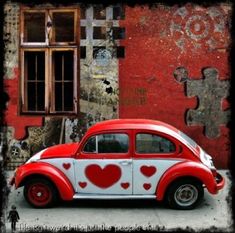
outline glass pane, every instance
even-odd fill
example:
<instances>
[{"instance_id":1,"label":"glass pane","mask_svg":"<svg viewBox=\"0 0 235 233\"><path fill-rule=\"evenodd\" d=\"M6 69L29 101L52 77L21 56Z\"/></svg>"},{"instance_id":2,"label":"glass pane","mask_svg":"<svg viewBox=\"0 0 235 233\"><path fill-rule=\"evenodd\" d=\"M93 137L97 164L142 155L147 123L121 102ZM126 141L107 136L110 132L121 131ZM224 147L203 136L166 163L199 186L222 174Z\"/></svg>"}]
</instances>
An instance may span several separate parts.
<instances>
[{"instance_id":1,"label":"glass pane","mask_svg":"<svg viewBox=\"0 0 235 233\"><path fill-rule=\"evenodd\" d=\"M74 107L73 101L74 93L73 89L74 71L74 51L53 51L52 57L53 61L53 70L55 86L55 111L73 111L73 105Z\"/></svg>"},{"instance_id":2,"label":"glass pane","mask_svg":"<svg viewBox=\"0 0 235 233\"><path fill-rule=\"evenodd\" d=\"M152 153L167 153L174 152L175 150L175 146L172 142L167 139L160 136L155 135L151 134L137 134L136 139L136 149L137 153L141 153L145 154Z\"/></svg>"},{"instance_id":3,"label":"glass pane","mask_svg":"<svg viewBox=\"0 0 235 233\"><path fill-rule=\"evenodd\" d=\"M36 13L25 12L24 15L24 42L45 42L45 13L42 12Z\"/></svg>"},{"instance_id":4,"label":"glass pane","mask_svg":"<svg viewBox=\"0 0 235 233\"><path fill-rule=\"evenodd\" d=\"M94 136L89 139L88 140L85 146L83 151L85 152L89 152L92 153L96 152L96 137Z\"/></svg>"},{"instance_id":5,"label":"glass pane","mask_svg":"<svg viewBox=\"0 0 235 233\"><path fill-rule=\"evenodd\" d=\"M54 12L53 15L53 21L54 33L55 33L54 37L54 41L57 42L72 42L75 40L74 37L74 12Z\"/></svg>"},{"instance_id":6,"label":"glass pane","mask_svg":"<svg viewBox=\"0 0 235 233\"><path fill-rule=\"evenodd\" d=\"M45 52L43 51L25 51L24 54L24 62L25 60L24 68L25 66L24 72L24 76L25 80L27 83L26 100L28 107L27 111L44 111L45 109Z\"/></svg>"},{"instance_id":7,"label":"glass pane","mask_svg":"<svg viewBox=\"0 0 235 233\"><path fill-rule=\"evenodd\" d=\"M26 76L28 80L39 80L44 81L45 79L45 52L43 51L26 51L24 52L25 66L25 78Z\"/></svg>"},{"instance_id":8,"label":"glass pane","mask_svg":"<svg viewBox=\"0 0 235 233\"><path fill-rule=\"evenodd\" d=\"M128 135L124 134L101 134L103 135L98 135L98 153L124 153L128 152L129 144L129 140Z\"/></svg>"},{"instance_id":9,"label":"glass pane","mask_svg":"<svg viewBox=\"0 0 235 233\"><path fill-rule=\"evenodd\" d=\"M73 83L71 82L67 83L64 83L64 111L73 111Z\"/></svg>"},{"instance_id":10,"label":"glass pane","mask_svg":"<svg viewBox=\"0 0 235 233\"><path fill-rule=\"evenodd\" d=\"M61 111L63 110L62 103L63 105L62 101L63 99L62 88L62 83L55 83L55 110L57 111Z\"/></svg>"},{"instance_id":11,"label":"glass pane","mask_svg":"<svg viewBox=\"0 0 235 233\"><path fill-rule=\"evenodd\" d=\"M67 80L73 80L74 72L73 73L74 69L73 67L74 65L73 59L74 53L73 51L66 51L66 53L65 51L63 55L64 57L64 79Z\"/></svg>"},{"instance_id":12,"label":"glass pane","mask_svg":"<svg viewBox=\"0 0 235 233\"><path fill-rule=\"evenodd\" d=\"M72 51L54 51L53 54L53 64L54 70L55 80L73 80L74 70L73 65L74 67L74 52Z\"/></svg>"},{"instance_id":13,"label":"glass pane","mask_svg":"<svg viewBox=\"0 0 235 233\"><path fill-rule=\"evenodd\" d=\"M62 56L63 56L61 52L59 52L55 51L57 52L53 52L53 58L54 70L55 80L62 80L62 75L63 77L62 70L63 70L62 67Z\"/></svg>"},{"instance_id":14,"label":"glass pane","mask_svg":"<svg viewBox=\"0 0 235 233\"><path fill-rule=\"evenodd\" d=\"M45 109L45 83L43 82L39 82L41 83L37 83L37 104L36 108L37 106L37 111L44 111Z\"/></svg>"},{"instance_id":15,"label":"glass pane","mask_svg":"<svg viewBox=\"0 0 235 233\"><path fill-rule=\"evenodd\" d=\"M28 111L44 111L45 109L45 83L43 82L38 83L36 82L29 82L27 86L27 94Z\"/></svg>"},{"instance_id":16,"label":"glass pane","mask_svg":"<svg viewBox=\"0 0 235 233\"><path fill-rule=\"evenodd\" d=\"M28 83L27 88L27 96L28 110L31 111L35 111L36 109L36 94L35 96L36 91L36 87L35 83Z\"/></svg>"}]
</instances>

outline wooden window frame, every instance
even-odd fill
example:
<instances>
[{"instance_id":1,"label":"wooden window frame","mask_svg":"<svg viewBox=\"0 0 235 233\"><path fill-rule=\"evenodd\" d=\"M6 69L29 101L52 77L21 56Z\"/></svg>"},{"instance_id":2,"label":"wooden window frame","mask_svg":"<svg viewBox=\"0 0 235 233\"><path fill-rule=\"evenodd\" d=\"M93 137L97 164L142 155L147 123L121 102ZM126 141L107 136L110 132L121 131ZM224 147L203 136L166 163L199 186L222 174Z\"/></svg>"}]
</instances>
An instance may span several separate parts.
<instances>
[{"instance_id":1,"label":"wooden window frame","mask_svg":"<svg viewBox=\"0 0 235 233\"><path fill-rule=\"evenodd\" d=\"M24 6L21 6L20 11L20 29L19 33L20 35L19 46L20 50L19 54L20 68L21 66L20 72L21 76L19 88L20 89L19 114L24 115L54 115L58 116L71 115L78 115L79 105L78 96L79 90L78 83L79 75L79 71L80 47L80 32L79 21L80 9L77 7L73 8L69 7L64 7L59 9L51 7L39 8L35 9ZM54 97L55 95L53 85L54 85L53 78L53 66L52 55L53 51L73 51L73 94L73 111L55 111L55 104ZM28 100L26 84L27 80L27 76L25 76L25 60L24 53L28 51L28 52L41 51L45 51L45 111L37 111L28 110ZM51 15L55 12L74 12L74 40L67 42L57 42L53 41L53 27L48 31L47 25L48 19L53 20ZM41 12L45 13L45 42L24 42L24 14L29 12L30 13L36 13Z\"/></svg>"}]
</instances>

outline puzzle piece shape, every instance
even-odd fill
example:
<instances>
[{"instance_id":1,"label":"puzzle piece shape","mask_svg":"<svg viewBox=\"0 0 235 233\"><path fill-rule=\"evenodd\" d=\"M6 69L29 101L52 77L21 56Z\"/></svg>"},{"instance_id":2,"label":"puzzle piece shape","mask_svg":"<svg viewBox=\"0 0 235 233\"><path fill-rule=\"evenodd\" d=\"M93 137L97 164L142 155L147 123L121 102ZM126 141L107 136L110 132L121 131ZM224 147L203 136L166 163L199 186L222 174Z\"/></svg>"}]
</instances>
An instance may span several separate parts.
<instances>
[{"instance_id":1,"label":"puzzle piece shape","mask_svg":"<svg viewBox=\"0 0 235 233\"><path fill-rule=\"evenodd\" d=\"M202 71L203 78L199 80L187 80L186 85L187 95L188 97L197 96L199 104L197 108L188 110L186 116L188 125L203 125L205 135L209 138L215 138L220 136L220 125L226 125L228 122L231 114L229 109L227 108L223 112L225 100L229 93L230 84L228 80L222 80L222 81L218 79L218 71L214 68L210 67L206 68Z\"/></svg>"}]
</instances>

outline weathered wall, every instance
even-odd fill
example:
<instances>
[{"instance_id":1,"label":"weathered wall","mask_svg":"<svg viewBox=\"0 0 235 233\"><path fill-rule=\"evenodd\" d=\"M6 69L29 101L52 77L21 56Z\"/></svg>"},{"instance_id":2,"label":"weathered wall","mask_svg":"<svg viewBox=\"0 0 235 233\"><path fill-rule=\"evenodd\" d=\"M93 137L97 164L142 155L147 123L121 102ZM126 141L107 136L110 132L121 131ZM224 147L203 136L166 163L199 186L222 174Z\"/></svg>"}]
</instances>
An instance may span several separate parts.
<instances>
[{"instance_id":1,"label":"weathered wall","mask_svg":"<svg viewBox=\"0 0 235 233\"><path fill-rule=\"evenodd\" d=\"M5 51L5 73L4 80L5 89L10 97L6 114L7 132L7 159L9 168L14 168L40 149L63 142L79 141L88 127L98 121L113 118L146 118L162 120L175 126L186 133L194 139L209 153L215 157L216 166L226 168L230 152L229 130L227 126L230 116L229 103L225 100L229 92L229 82L230 76L228 62L228 48L230 41L229 35L231 6L224 4L204 8L199 6L187 4L183 7L157 5L151 8L145 6L125 7L125 20L109 20L113 17L111 7L106 8L107 20L92 21L93 7L87 8L87 17L80 21L81 26L86 27L87 39L81 39L80 45L86 48L86 58L80 59L80 67L79 98L80 112L78 116L73 118L35 117L18 116L19 82L20 77L18 56L19 48L18 44L19 22L19 4L8 2L5 6L5 23L4 27ZM93 58L92 46L104 46L111 47L116 45L114 41L109 39L96 41L92 39L92 27L96 25L110 25L125 27L125 39L118 42L125 47L125 57L119 60L110 56L110 50L104 50L105 59L99 59L104 55L99 54Z\"/></svg>"},{"instance_id":2,"label":"weathered wall","mask_svg":"<svg viewBox=\"0 0 235 233\"><path fill-rule=\"evenodd\" d=\"M96 122L107 119L117 118L118 100L118 59L108 55L112 53L112 49L100 51L108 53L101 61L98 54L93 58L93 46L114 46L113 41L108 38L104 40L92 41L92 26L106 26L112 17L112 7L106 8L107 20L92 21L93 7L86 8L86 18L80 21L81 26L86 27L87 39L81 39L80 45L85 47L86 51L86 57L81 59L80 62L79 102L80 112L77 117L57 117L19 116L19 82L20 78L19 67L19 4L8 2L4 6L5 14L4 32L5 48L5 62L4 66L5 70L4 83L5 90L8 94L10 99L6 113L5 120L8 127L6 131L7 151L6 157L8 168L13 169L17 166L25 161L32 155L42 149L49 146L65 142L79 141L88 127ZM118 20L112 20L113 26L118 26ZM49 6L53 6L52 4L42 5L39 7Z\"/></svg>"},{"instance_id":3,"label":"weathered wall","mask_svg":"<svg viewBox=\"0 0 235 233\"><path fill-rule=\"evenodd\" d=\"M224 4L208 7L201 7L197 5L188 4L180 8L176 6L170 7L159 5L150 9L148 6L131 8L126 7L126 20L119 24L126 28L127 34L122 44L126 49L126 55L125 60L119 62L120 118L132 118L139 117L162 120L173 125L186 133L190 136L209 153L215 158L216 165L220 167L227 167L228 159L230 155L230 149L229 130L227 124L230 118L229 104L226 99L229 93L230 70L228 60L230 39L229 35L231 6Z\"/></svg>"}]
</instances>

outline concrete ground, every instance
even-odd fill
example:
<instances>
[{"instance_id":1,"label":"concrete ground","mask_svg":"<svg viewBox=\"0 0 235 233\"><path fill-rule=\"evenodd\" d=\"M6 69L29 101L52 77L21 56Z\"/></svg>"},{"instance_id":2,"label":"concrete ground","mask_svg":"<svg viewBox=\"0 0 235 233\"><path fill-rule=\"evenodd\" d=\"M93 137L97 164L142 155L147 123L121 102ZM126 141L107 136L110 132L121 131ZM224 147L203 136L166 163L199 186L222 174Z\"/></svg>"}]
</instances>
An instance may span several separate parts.
<instances>
[{"instance_id":1,"label":"concrete ground","mask_svg":"<svg viewBox=\"0 0 235 233\"><path fill-rule=\"evenodd\" d=\"M195 210L183 211L169 209L162 203L157 202L153 200L137 200L107 201L101 200L97 201L93 200L78 200L70 202L62 202L56 207L48 209L35 209L29 206L24 199L22 194L23 188L16 190L12 187L9 197L8 206L6 210L5 217L6 217L12 204L16 205L20 218L17 224L17 231L29 232L37 230L48 230L52 231L61 230L74 230L82 231L86 230L90 231L95 230L108 230L112 227L112 229L126 231L142 229L163 231L172 230L178 228L182 229L200 231L205 230L214 232L216 229L222 232L234 232L232 228L231 203L228 192L230 188L231 180L229 171L220 169L220 173L226 177L226 186L219 194L211 196L205 189L204 200ZM5 222L6 232L10 232L10 222ZM12 174L7 173L9 177Z\"/></svg>"}]
</instances>

